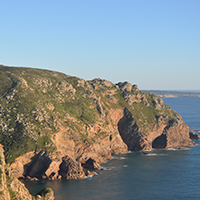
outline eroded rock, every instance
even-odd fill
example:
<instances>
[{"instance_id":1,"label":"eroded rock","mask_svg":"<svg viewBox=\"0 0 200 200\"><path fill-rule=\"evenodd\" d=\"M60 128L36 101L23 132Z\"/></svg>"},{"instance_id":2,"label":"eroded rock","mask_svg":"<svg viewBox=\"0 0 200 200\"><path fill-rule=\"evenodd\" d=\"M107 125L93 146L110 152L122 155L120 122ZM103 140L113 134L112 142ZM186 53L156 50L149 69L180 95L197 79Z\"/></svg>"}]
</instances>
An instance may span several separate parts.
<instances>
[{"instance_id":1,"label":"eroded rock","mask_svg":"<svg viewBox=\"0 0 200 200\"><path fill-rule=\"evenodd\" d=\"M94 159L90 158L86 161L87 162L81 165L85 168L92 169L97 169L102 167L98 164L100 163L97 163Z\"/></svg>"},{"instance_id":2,"label":"eroded rock","mask_svg":"<svg viewBox=\"0 0 200 200\"><path fill-rule=\"evenodd\" d=\"M145 150L153 148L170 148L176 146L187 146L194 145L194 144L189 137L189 129L187 125L183 122L179 115L177 114L179 117L168 120L168 124L166 124L166 123L162 116L157 117L157 121L158 123L151 131L149 128L148 134L143 132L139 127L137 123L134 119L132 115L128 110L127 107L124 111L125 114L123 118L119 121L118 126L119 131L122 138L124 142L128 145L128 149L131 150Z\"/></svg>"},{"instance_id":3,"label":"eroded rock","mask_svg":"<svg viewBox=\"0 0 200 200\"><path fill-rule=\"evenodd\" d=\"M59 174L63 177L61 178L68 179L73 179L82 178L86 175L85 174L82 167L81 168L81 164L75 161L69 156L68 155L64 157L63 156L62 162L60 166L60 169Z\"/></svg>"},{"instance_id":4,"label":"eroded rock","mask_svg":"<svg viewBox=\"0 0 200 200\"><path fill-rule=\"evenodd\" d=\"M190 130L189 135L190 135L190 139L199 140L200 140L200 138L199 131Z\"/></svg>"},{"instance_id":5,"label":"eroded rock","mask_svg":"<svg viewBox=\"0 0 200 200\"><path fill-rule=\"evenodd\" d=\"M126 81L125 82L121 82L117 83L117 84L120 89L120 90L125 91L131 92L129 91L131 91L133 86L131 85L133 84L131 84ZM135 88L136 88L136 87L135 86Z\"/></svg>"},{"instance_id":6,"label":"eroded rock","mask_svg":"<svg viewBox=\"0 0 200 200\"><path fill-rule=\"evenodd\" d=\"M13 199L18 200L31 200L37 198L32 196L29 192L25 185L16 178L13 175L10 169L5 163L4 152L3 147L0 143L0 199L3 200L9 200ZM49 200L53 200L55 199L53 190L49 188L48 188L44 190L46 192L40 192L42 199Z\"/></svg>"}]
</instances>

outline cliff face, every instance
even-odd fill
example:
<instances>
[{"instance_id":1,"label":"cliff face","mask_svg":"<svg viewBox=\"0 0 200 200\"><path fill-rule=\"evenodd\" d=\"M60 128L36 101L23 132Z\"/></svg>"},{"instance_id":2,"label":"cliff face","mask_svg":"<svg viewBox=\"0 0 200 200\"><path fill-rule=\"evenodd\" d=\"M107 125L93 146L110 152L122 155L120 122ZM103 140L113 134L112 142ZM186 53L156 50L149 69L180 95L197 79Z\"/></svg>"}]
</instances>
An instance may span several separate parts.
<instances>
[{"instance_id":1,"label":"cliff face","mask_svg":"<svg viewBox=\"0 0 200 200\"><path fill-rule=\"evenodd\" d=\"M23 183L20 182L12 173L10 169L6 164L5 162L3 146L0 143L0 199L3 200L13 200L11 199L20 200L34 200L41 199L43 196L43 199L54 200L54 195L53 191L49 188L47 188L38 193L36 196L32 196L29 192L28 190Z\"/></svg>"},{"instance_id":2,"label":"cliff face","mask_svg":"<svg viewBox=\"0 0 200 200\"><path fill-rule=\"evenodd\" d=\"M8 200L10 199L10 195L7 184L6 175L5 170L6 172L5 161L3 151L2 145L0 145L0 199L4 200Z\"/></svg>"},{"instance_id":3,"label":"cliff face","mask_svg":"<svg viewBox=\"0 0 200 200\"><path fill-rule=\"evenodd\" d=\"M163 122L163 117L159 117L157 118L158 122L152 129L149 129L148 133L144 133L137 125L137 123L132 116L130 112L126 109L125 110L125 116L119 121L118 125L120 134L121 134L122 138L127 145L129 150L137 151L140 150L148 150L152 148L169 148L177 146L187 146L194 145L194 142L188 137L189 133L189 127L182 121L181 116L176 113L175 114L177 118L172 118L167 124Z\"/></svg>"},{"instance_id":4,"label":"cliff face","mask_svg":"<svg viewBox=\"0 0 200 200\"><path fill-rule=\"evenodd\" d=\"M173 111L163 103L162 99L152 94L147 94L139 90L137 86L126 82L115 84L105 80L99 79L88 81L56 72L51 71L27 68L17 68L0 66L0 77L2 81L0 88L0 143L4 144L5 152L5 156L8 163L12 163L11 169L16 177L57 179L58 178L80 178L91 173L82 167L92 168L107 160L115 153L122 153L128 150L138 150L155 148L167 148L173 146L184 146L193 144L189 137L189 129L184 123L180 115Z\"/></svg>"}]
</instances>

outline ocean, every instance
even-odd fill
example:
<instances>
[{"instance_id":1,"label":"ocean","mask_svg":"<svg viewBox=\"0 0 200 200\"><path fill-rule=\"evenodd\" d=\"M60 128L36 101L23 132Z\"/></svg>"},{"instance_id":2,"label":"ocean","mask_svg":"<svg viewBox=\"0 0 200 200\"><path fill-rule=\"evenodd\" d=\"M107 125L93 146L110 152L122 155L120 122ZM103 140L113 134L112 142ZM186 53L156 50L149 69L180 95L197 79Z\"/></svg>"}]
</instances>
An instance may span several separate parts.
<instances>
[{"instance_id":1,"label":"ocean","mask_svg":"<svg viewBox=\"0 0 200 200\"><path fill-rule=\"evenodd\" d=\"M200 141L195 141L197 145L182 149L182 150L174 148L162 150L153 149L146 155L142 155L141 152L134 152L123 154L113 155L112 159L101 165L106 170L99 170L100 174L81 180L63 180L49 181L45 180L29 182L24 182L33 195L39 191L46 187L51 187L55 193L56 200L71 200L82 199L86 200L107 199L123 200L127 199L138 200L189 200L200 199ZM164 98L164 103L168 105L182 115L184 121L191 129L200 130L200 97L179 97L177 98Z\"/></svg>"}]
</instances>

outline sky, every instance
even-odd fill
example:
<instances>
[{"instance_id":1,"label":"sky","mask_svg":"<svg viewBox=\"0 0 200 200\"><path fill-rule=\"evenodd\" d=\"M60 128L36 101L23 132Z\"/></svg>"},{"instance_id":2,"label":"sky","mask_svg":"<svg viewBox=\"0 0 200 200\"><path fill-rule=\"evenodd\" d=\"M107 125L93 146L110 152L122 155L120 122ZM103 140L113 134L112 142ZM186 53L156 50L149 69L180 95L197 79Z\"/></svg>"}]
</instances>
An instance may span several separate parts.
<instances>
[{"instance_id":1,"label":"sky","mask_svg":"<svg viewBox=\"0 0 200 200\"><path fill-rule=\"evenodd\" d=\"M170 90L200 90L200 0L79 0L0 0L0 64L7 66L14 66L31 67L45 69L62 72L69 75L89 80L96 78L100 78L108 80L114 83L125 81L138 85L139 89Z\"/></svg>"}]
</instances>

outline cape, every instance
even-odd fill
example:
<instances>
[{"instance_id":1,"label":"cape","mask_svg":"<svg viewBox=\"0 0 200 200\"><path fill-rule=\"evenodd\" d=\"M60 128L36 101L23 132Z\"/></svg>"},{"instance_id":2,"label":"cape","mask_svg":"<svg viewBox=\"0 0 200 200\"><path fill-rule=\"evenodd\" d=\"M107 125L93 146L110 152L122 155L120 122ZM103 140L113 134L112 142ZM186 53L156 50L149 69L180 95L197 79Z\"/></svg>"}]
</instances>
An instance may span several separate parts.
<instances>
[{"instance_id":1,"label":"cape","mask_svg":"<svg viewBox=\"0 0 200 200\"><path fill-rule=\"evenodd\" d=\"M30 68L0 66L0 143L4 145L6 162L10 164L11 171L16 178L39 179L43 178L54 179L58 179L63 178L68 179L81 178L87 175L92 175L96 173L89 169L99 168L100 164L111 158L112 154L116 154L131 151L147 150L153 148L169 148L177 146L187 146L195 144L189 137L189 128L184 122L179 114L163 103L162 98L150 93L148 94L138 89L137 85L133 85L127 82L120 82L116 84L99 78L89 81L54 71Z\"/></svg>"}]
</instances>

